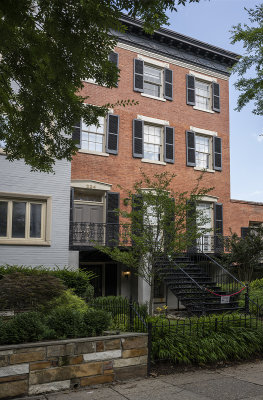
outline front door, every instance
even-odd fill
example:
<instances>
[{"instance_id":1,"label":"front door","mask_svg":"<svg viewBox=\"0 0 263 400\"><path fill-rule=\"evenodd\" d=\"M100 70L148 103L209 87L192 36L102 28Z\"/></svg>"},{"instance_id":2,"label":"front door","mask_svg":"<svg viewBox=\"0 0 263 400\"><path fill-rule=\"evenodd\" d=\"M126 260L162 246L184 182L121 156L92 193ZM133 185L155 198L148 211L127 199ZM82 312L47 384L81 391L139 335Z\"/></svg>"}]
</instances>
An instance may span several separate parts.
<instances>
[{"instance_id":1,"label":"front door","mask_svg":"<svg viewBox=\"0 0 263 400\"><path fill-rule=\"evenodd\" d=\"M197 212L198 213L197 222L199 231L207 232L197 239L197 249L200 251L207 252L211 252L212 248L212 226L213 228L212 219L212 208L210 203L204 203L206 202L201 203L197 203Z\"/></svg>"}]
</instances>

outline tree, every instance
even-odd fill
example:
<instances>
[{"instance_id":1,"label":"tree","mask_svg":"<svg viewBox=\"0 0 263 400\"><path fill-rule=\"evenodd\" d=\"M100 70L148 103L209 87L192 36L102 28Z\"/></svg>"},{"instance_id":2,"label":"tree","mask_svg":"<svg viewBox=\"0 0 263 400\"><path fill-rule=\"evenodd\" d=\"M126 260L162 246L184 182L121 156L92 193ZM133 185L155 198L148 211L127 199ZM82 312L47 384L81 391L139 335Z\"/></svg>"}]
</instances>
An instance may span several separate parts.
<instances>
[{"instance_id":1,"label":"tree","mask_svg":"<svg viewBox=\"0 0 263 400\"><path fill-rule=\"evenodd\" d=\"M152 313L153 309L154 285L155 279L158 275L157 264L163 256L172 266L175 255L191 247L201 235L208 232L197 228L203 225L206 219L200 211L197 215L195 204L212 189L199 188L201 177L191 192L174 192L170 186L175 176L166 172L149 177L141 171L142 179L135 183L132 190L127 190L123 209L116 210L121 218L119 237L112 241L110 246L94 246L114 260L123 264L144 280L150 286L149 312Z\"/></svg>"},{"instance_id":2,"label":"tree","mask_svg":"<svg viewBox=\"0 0 263 400\"><path fill-rule=\"evenodd\" d=\"M245 237L238 237L237 233L232 233L230 237L226 239L225 248L228 249L228 252L222 255L222 260L228 269L234 269L238 274L239 280L246 282L250 282L252 278L254 270L258 266L263 253L263 227L257 227L257 228L249 230Z\"/></svg>"},{"instance_id":3,"label":"tree","mask_svg":"<svg viewBox=\"0 0 263 400\"><path fill-rule=\"evenodd\" d=\"M245 54L233 68L233 72L238 74L241 78L235 83L235 88L241 92L238 99L236 110L240 111L246 104L253 100L255 103L255 107L252 113L259 115L263 115L263 72L262 68L263 62L263 4L262 4L255 7L255 9L246 9L249 15L250 22L256 24L253 26L249 26L245 23L243 27L241 24L233 27L232 43L243 42L243 45L246 51ZM255 72L256 77L245 77L245 74L251 70Z\"/></svg>"},{"instance_id":4,"label":"tree","mask_svg":"<svg viewBox=\"0 0 263 400\"><path fill-rule=\"evenodd\" d=\"M130 16L142 18L144 22L144 29L149 33L163 24L167 24L168 18L165 14L166 10L176 11L175 5L184 5L198 0L84 0L2 0L0 6L0 141L4 142L7 158L11 161L22 158L35 170L51 172L56 159L66 159L70 160L76 149L72 139L72 126L82 118L88 124L96 124L99 116L104 116L111 105L105 104L103 108L83 104L86 99L80 93L83 86L83 79L94 78L98 84L113 88L118 78L118 69L108 58L117 41L111 31L121 31L125 29L119 21L122 12L127 12ZM131 104L128 100L122 99L121 105Z\"/></svg>"}]
</instances>

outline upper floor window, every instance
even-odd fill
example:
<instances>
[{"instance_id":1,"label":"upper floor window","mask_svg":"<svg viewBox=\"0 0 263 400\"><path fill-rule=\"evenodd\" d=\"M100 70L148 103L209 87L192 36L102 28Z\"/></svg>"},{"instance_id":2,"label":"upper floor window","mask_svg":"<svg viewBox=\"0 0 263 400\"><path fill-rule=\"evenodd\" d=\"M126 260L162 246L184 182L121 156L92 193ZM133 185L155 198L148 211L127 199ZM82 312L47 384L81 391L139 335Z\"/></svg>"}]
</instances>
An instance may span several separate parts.
<instances>
[{"instance_id":1,"label":"upper floor window","mask_svg":"<svg viewBox=\"0 0 263 400\"><path fill-rule=\"evenodd\" d=\"M134 61L134 90L152 98L161 99L165 102L165 99L169 100L173 100L173 71L163 66L163 65L167 65L161 62L158 62L147 58L147 62L141 59L136 58Z\"/></svg>"},{"instance_id":2,"label":"upper floor window","mask_svg":"<svg viewBox=\"0 0 263 400\"><path fill-rule=\"evenodd\" d=\"M6 194L0 197L0 244L49 244L50 236L49 232L50 226L51 208L50 210L51 199L43 199L39 196L35 198L28 195L14 196L11 194Z\"/></svg>"},{"instance_id":3,"label":"upper floor window","mask_svg":"<svg viewBox=\"0 0 263 400\"><path fill-rule=\"evenodd\" d=\"M144 124L144 158L150 160L159 161L163 161L162 145L163 139L163 128L159 126L150 125L148 124Z\"/></svg>"},{"instance_id":4,"label":"upper floor window","mask_svg":"<svg viewBox=\"0 0 263 400\"><path fill-rule=\"evenodd\" d=\"M99 117L98 122L100 123L96 126L97 125L87 125L83 120L82 123L81 147L83 149L85 149L97 152L104 152L105 150L105 121L104 117Z\"/></svg>"},{"instance_id":5,"label":"upper floor window","mask_svg":"<svg viewBox=\"0 0 263 400\"><path fill-rule=\"evenodd\" d=\"M137 158L141 158L144 162L148 161L149 162L165 164L165 162L170 163L174 163L174 128L165 125L169 122L147 117L137 116L143 119L133 119L133 157Z\"/></svg>"},{"instance_id":6,"label":"upper floor window","mask_svg":"<svg viewBox=\"0 0 263 400\"><path fill-rule=\"evenodd\" d=\"M196 135L195 137L196 141L196 167L198 167L202 169L208 169L212 167L211 162L211 152L212 148L211 143L211 138L209 137L204 136L200 135Z\"/></svg>"},{"instance_id":7,"label":"upper floor window","mask_svg":"<svg viewBox=\"0 0 263 400\"><path fill-rule=\"evenodd\" d=\"M82 120L74 125L72 138L78 148L83 152L95 154L105 155L112 154L118 154L118 147L119 125L119 116L112 114L108 114L107 118L101 117L98 118L98 125L87 125L84 120Z\"/></svg>"},{"instance_id":8,"label":"upper floor window","mask_svg":"<svg viewBox=\"0 0 263 400\"><path fill-rule=\"evenodd\" d=\"M208 131L201 129L190 127L194 130L186 131L186 154L187 166L191 166L197 168L195 169L207 170L211 172L215 170L222 171L222 139L216 136L214 136ZM204 133L207 132L207 134ZM213 134L216 135L216 133Z\"/></svg>"},{"instance_id":9,"label":"upper floor window","mask_svg":"<svg viewBox=\"0 0 263 400\"><path fill-rule=\"evenodd\" d=\"M211 84L206 82L202 81L196 79L195 85L196 89L196 94L195 98L196 102L196 107L206 110L211 110Z\"/></svg>"},{"instance_id":10,"label":"upper floor window","mask_svg":"<svg viewBox=\"0 0 263 400\"><path fill-rule=\"evenodd\" d=\"M205 77L200 74L190 74L186 75L187 97L186 95L187 100L187 104L193 106L197 109L210 112L220 112L220 87L218 83L214 82L212 78L210 79ZM201 75L202 79L198 77Z\"/></svg>"},{"instance_id":11,"label":"upper floor window","mask_svg":"<svg viewBox=\"0 0 263 400\"><path fill-rule=\"evenodd\" d=\"M144 68L144 93L151 95L151 96L160 97L163 95L162 80L163 71L160 69L153 66L147 65L145 63Z\"/></svg>"}]
</instances>

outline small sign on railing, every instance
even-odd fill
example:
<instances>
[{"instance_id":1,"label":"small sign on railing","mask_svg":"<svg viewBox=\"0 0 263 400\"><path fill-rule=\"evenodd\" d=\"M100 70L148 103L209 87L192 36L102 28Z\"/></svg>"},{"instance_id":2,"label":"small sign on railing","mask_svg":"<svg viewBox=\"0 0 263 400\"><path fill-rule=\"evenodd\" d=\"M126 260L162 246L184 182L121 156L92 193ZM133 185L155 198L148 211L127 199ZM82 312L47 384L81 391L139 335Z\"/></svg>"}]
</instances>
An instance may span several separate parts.
<instances>
[{"instance_id":1,"label":"small sign on railing","mask_svg":"<svg viewBox=\"0 0 263 400\"><path fill-rule=\"evenodd\" d=\"M228 295L224 296L221 296L221 304L226 304L230 303L230 296L226 296Z\"/></svg>"}]
</instances>

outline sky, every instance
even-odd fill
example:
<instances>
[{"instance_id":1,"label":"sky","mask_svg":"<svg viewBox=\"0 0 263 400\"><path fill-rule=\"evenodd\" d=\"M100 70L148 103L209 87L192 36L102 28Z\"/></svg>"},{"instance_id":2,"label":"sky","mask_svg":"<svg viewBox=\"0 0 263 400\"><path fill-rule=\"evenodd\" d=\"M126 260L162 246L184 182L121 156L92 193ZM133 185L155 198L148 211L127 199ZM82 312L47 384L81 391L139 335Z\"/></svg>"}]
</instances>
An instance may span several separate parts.
<instances>
[{"instance_id":1,"label":"sky","mask_svg":"<svg viewBox=\"0 0 263 400\"><path fill-rule=\"evenodd\" d=\"M263 202L263 161L262 157L263 149L263 136L259 136L263 131L263 117L252 114L253 103L249 104L240 112L234 111L236 105L239 92L233 87L234 83L237 79L237 75L232 75L230 79L230 153L231 179L231 198L259 202ZM231 44L231 35L230 30L234 25L246 23L250 24L247 13L244 8L253 8L257 5L261 4L263 0L200 0L200 3L190 3L185 6L178 6L178 12L168 13L170 25L168 28L180 33L242 55L244 51L242 43Z\"/></svg>"}]
</instances>

